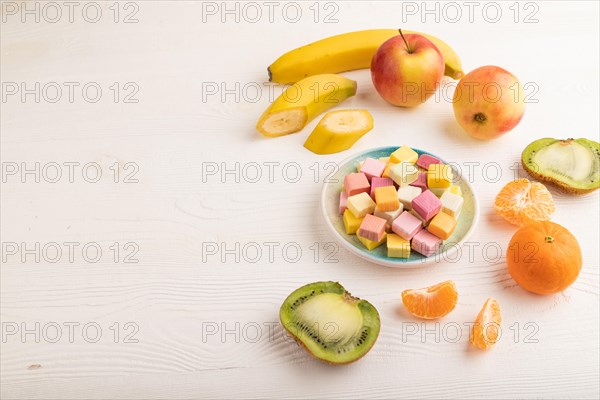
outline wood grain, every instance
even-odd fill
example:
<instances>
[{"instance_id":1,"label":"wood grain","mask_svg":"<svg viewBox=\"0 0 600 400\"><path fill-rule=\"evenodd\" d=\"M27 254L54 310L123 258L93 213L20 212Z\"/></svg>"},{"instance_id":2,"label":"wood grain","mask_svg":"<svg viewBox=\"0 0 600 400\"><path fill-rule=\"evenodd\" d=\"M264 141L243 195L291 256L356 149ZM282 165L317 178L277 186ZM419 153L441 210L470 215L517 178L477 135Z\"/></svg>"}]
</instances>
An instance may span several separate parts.
<instances>
[{"instance_id":1,"label":"wood grain","mask_svg":"<svg viewBox=\"0 0 600 400\"><path fill-rule=\"evenodd\" d=\"M316 120L298 134L270 140L255 133L254 124L273 96L283 89L268 85L265 67L283 52L316 39L346 31L398 25L403 3L338 2L338 24L314 23L306 3L301 22L221 23L218 17L201 24L202 2L139 2L138 24L113 24L110 3L100 3L107 18L99 22L21 23L17 15L1 25L2 82L97 82L103 89L103 98L94 104L77 97L74 102L20 101L17 95L2 102L0 155L4 164L97 163L103 172L100 181L90 184L80 175L55 183L12 174L2 182L0 235L4 244L92 243L102 248L102 258L92 264L76 251L73 263L64 254L57 263L4 254L0 274L0 318L3 323L0 364L2 399L210 398L599 398L600 354L598 321L600 284L599 193L574 198L551 188L557 207L553 220L566 226L580 241L585 263L577 281L561 295L538 297L521 290L506 271L505 254L495 255L494 248L504 251L515 229L493 211L492 202L502 184L526 174L518 167L520 150L539 137L587 137L598 140L598 3L535 2L540 8L537 24L514 23L506 3L505 18L495 25L478 18L472 23L409 19L408 27L437 35L457 48L467 71L484 64L499 64L539 89L517 129L491 144L470 139L455 123L450 102L442 96L410 111L390 107L374 92L368 70L345 74L358 82L358 93L342 107L368 108L375 118L375 129L359 141L350 152L318 157L301 147ZM480 222L471 240L475 251L433 266L393 269L370 265L334 244L320 216L319 195L330 167L356 152L373 147L404 144L428 150L458 164L477 192L481 205ZM277 320L280 303L296 287L317 280L339 280L350 292L375 304L382 318L382 332L372 351L357 364L337 368L314 361L285 335ZM460 295L457 308L443 320L422 322L408 315L401 305L400 292L449 279L455 280ZM497 298L503 313L503 338L493 350L483 353L468 347L468 326L489 296ZM229 88L250 83L261 88L261 99L203 94L207 83ZM139 88L137 103L114 102L109 86L133 81ZM123 183L126 163L135 163L137 183ZM241 171L258 163L262 177L255 182ZM126 243L136 244L135 263L124 262ZM101 327L101 335L95 343L92 329L83 334L85 324ZM39 322L39 341L32 332L22 337L21 328L33 329ZM52 342L55 325L62 328L60 340ZM71 343L66 324L77 324ZM116 242L120 252L116 262L111 248ZM118 165L119 181L114 183L113 166ZM258 259L242 249L262 251ZM239 173L220 175L223 170L237 168ZM452 82L446 80L441 92L451 90ZM269 178L267 164L277 165Z\"/></svg>"}]
</instances>

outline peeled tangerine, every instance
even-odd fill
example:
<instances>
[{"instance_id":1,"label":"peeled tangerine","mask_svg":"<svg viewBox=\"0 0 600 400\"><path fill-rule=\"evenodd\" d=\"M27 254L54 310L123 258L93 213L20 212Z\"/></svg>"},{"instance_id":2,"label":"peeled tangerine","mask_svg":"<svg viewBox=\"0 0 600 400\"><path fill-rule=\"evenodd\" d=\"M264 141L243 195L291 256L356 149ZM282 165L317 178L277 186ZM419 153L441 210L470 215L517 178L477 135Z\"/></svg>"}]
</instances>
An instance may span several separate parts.
<instances>
[{"instance_id":1,"label":"peeled tangerine","mask_svg":"<svg viewBox=\"0 0 600 400\"><path fill-rule=\"evenodd\" d=\"M494 205L495 210L506 220L512 224L523 226L536 221L542 221L549 220L555 209L555 204L551 194L544 185L538 182L532 182L526 179L518 179L508 183L504 186L496 197Z\"/></svg>"},{"instance_id":2,"label":"peeled tangerine","mask_svg":"<svg viewBox=\"0 0 600 400\"><path fill-rule=\"evenodd\" d=\"M373 128L373 118L367 110L341 110L327 113L320 121L304 144L307 149L317 154L330 154L349 149L354 143Z\"/></svg>"}]
</instances>

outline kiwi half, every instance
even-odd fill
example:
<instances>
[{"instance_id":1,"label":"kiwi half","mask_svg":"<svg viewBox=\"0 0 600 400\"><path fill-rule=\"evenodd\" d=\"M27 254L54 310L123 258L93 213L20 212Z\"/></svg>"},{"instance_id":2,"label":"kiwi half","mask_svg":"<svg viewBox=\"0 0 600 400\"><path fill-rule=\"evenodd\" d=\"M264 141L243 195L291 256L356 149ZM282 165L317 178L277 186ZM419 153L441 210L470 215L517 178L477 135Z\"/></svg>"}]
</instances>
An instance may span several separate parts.
<instances>
[{"instance_id":1,"label":"kiwi half","mask_svg":"<svg viewBox=\"0 0 600 400\"><path fill-rule=\"evenodd\" d=\"M526 147L522 154L522 163L525 170L536 179L553 183L568 193L577 194L584 194L597 190L600 186L600 144L584 138L562 140L550 138L543 138L533 142Z\"/></svg>"},{"instance_id":2,"label":"kiwi half","mask_svg":"<svg viewBox=\"0 0 600 400\"><path fill-rule=\"evenodd\" d=\"M283 303L280 310L280 319L283 326L294 339L316 358L333 364L346 364L357 360L369 352L377 339L380 329L380 319L378 311L368 302L352 296L338 282L316 282L301 287L290 294Z\"/></svg>"}]
</instances>

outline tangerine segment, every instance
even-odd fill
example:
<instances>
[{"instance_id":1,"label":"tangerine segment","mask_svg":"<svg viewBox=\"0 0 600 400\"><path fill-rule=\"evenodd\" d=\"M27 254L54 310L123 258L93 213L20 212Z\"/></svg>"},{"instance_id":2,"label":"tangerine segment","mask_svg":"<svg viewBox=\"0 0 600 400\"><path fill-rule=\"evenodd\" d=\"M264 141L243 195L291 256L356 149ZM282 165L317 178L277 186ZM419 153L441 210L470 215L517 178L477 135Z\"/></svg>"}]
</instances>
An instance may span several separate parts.
<instances>
[{"instance_id":1,"label":"tangerine segment","mask_svg":"<svg viewBox=\"0 0 600 400\"><path fill-rule=\"evenodd\" d=\"M440 318L448 314L455 308L458 298L458 294L456 290L454 282L449 280L432 286L420 289L410 289L402 291L402 300L404 305L410 313L420 318L427 319L433 319Z\"/></svg>"},{"instance_id":2,"label":"tangerine segment","mask_svg":"<svg viewBox=\"0 0 600 400\"><path fill-rule=\"evenodd\" d=\"M501 320L500 307L494 298L488 298L473 324L470 337L470 343L479 349L486 350L492 347L500 338L500 328Z\"/></svg>"},{"instance_id":3,"label":"tangerine segment","mask_svg":"<svg viewBox=\"0 0 600 400\"><path fill-rule=\"evenodd\" d=\"M544 185L538 182L531 182L526 179L517 179L504 186L496 197L494 205L495 210L505 219L512 224L523 226L536 221L548 221L555 210L555 205L551 194Z\"/></svg>"}]
</instances>

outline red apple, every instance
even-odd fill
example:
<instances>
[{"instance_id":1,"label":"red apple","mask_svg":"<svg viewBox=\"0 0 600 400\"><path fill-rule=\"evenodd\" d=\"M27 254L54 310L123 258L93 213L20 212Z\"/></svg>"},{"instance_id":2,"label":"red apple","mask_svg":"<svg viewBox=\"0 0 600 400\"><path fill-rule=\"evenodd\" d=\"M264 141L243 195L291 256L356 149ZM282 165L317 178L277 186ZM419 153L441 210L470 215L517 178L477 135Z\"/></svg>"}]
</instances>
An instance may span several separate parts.
<instances>
[{"instance_id":1,"label":"red apple","mask_svg":"<svg viewBox=\"0 0 600 400\"><path fill-rule=\"evenodd\" d=\"M381 45L373 57L371 64L371 74L373 83L378 93L387 101L395 106L410 107L421 104L434 94L440 82L445 70L444 58L439 50L430 40L419 34L409 34L403 35L401 31L399 35L388 40Z\"/></svg>"},{"instance_id":2,"label":"red apple","mask_svg":"<svg viewBox=\"0 0 600 400\"><path fill-rule=\"evenodd\" d=\"M463 77L456 87L453 98L454 113L457 121L469 134L478 139L492 139L500 136L514 128L521 120L525 111L524 94L523 89L519 81L514 75L502 68L495 66L483 66L472 71Z\"/></svg>"}]
</instances>

